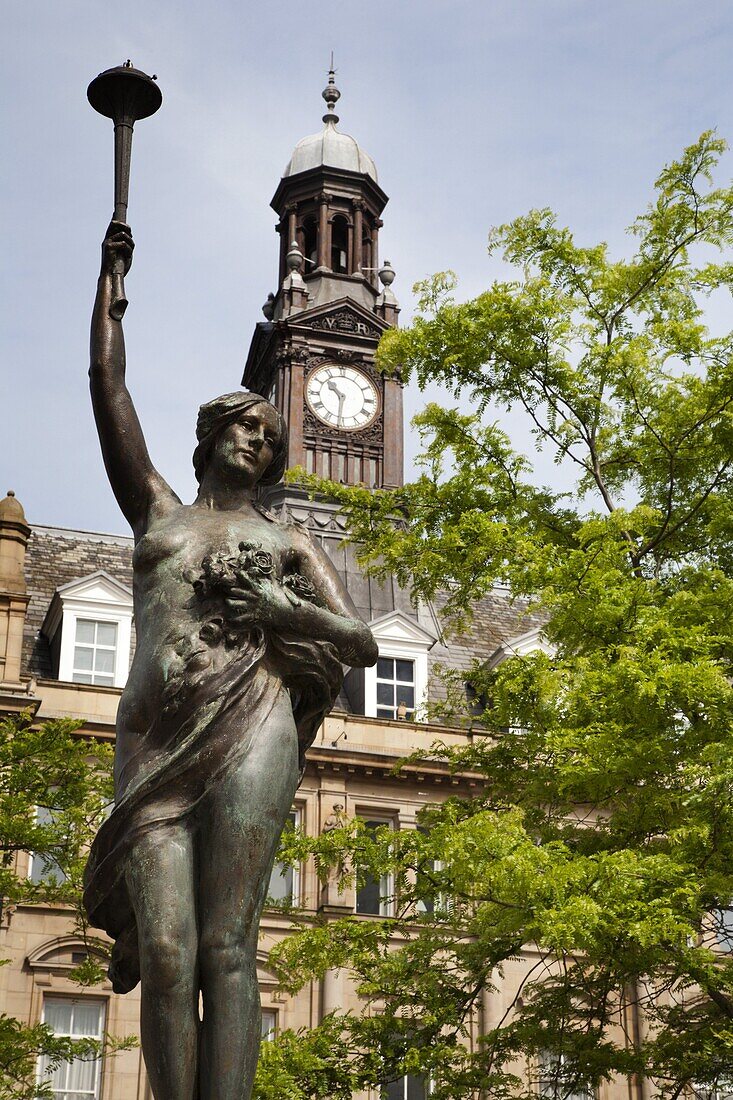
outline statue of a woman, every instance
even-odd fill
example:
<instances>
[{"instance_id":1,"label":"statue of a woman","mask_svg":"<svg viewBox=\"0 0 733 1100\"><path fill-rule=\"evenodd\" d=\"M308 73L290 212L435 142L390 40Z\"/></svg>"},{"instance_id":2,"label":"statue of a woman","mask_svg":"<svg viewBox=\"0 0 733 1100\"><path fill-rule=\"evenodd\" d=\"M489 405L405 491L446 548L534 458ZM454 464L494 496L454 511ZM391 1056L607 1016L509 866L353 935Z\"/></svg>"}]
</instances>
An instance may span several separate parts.
<instances>
[{"instance_id":1,"label":"statue of a woman","mask_svg":"<svg viewBox=\"0 0 733 1100\"><path fill-rule=\"evenodd\" d=\"M85 901L92 926L103 928L115 941L110 973L116 992L126 992L142 982L142 1046L155 1100L248 1100L260 1045L260 1011L256 969L258 926L279 837L299 781L305 751L339 691L343 664L363 667L375 663L377 647L325 554L300 527L277 522L252 499L257 484L278 482L287 463L287 429L278 411L259 395L243 392L225 395L199 409L194 466L200 489L192 505L184 505L152 465L126 383L122 324L110 316L112 263L120 255L129 269L134 245L128 227L113 221L106 236L91 332L91 393L106 469L116 498L134 533L134 610L138 645L117 715L114 809L95 840L87 867Z\"/></svg>"}]
</instances>

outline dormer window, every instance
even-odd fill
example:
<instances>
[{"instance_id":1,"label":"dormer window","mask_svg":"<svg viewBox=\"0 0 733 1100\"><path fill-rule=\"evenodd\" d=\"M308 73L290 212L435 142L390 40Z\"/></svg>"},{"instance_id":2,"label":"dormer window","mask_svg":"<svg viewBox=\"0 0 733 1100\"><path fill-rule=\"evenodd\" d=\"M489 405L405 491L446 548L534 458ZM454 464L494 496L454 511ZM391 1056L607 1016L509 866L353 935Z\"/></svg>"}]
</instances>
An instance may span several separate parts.
<instances>
[{"instance_id":1,"label":"dormer window","mask_svg":"<svg viewBox=\"0 0 733 1100\"><path fill-rule=\"evenodd\" d=\"M428 651L438 639L414 619L399 611L393 611L371 622L370 626L379 649L379 657L376 666L364 670L364 712L366 716L394 720L414 721L427 697L428 669Z\"/></svg>"},{"instance_id":2,"label":"dormer window","mask_svg":"<svg viewBox=\"0 0 733 1100\"><path fill-rule=\"evenodd\" d=\"M54 595L42 629L49 641L54 671L59 680L101 687L123 687L129 671L133 608L131 591L107 573L100 571L59 588Z\"/></svg>"}]
</instances>

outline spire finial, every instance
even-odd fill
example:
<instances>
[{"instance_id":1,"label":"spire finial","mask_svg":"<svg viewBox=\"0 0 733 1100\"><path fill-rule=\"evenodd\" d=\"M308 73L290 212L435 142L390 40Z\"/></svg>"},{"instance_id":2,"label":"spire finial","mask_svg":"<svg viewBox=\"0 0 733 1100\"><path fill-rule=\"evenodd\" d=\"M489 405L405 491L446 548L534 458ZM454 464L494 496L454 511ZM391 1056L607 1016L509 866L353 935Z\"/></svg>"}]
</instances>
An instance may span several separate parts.
<instances>
[{"instance_id":1,"label":"spire finial","mask_svg":"<svg viewBox=\"0 0 733 1100\"><path fill-rule=\"evenodd\" d=\"M335 84L335 73L333 52L332 50L327 86L321 94L326 102L328 108L327 112L323 117L324 123L338 123L339 117L335 112L335 105L341 94Z\"/></svg>"}]
</instances>

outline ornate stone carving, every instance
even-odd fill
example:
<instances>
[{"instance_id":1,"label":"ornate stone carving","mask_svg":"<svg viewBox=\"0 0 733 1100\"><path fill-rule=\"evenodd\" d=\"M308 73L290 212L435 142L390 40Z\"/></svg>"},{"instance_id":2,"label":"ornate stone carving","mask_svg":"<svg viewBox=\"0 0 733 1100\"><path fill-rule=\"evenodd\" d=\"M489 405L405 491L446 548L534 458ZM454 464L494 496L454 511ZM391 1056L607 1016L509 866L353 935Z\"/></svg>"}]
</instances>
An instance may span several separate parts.
<instances>
[{"instance_id":1,"label":"ornate stone carving","mask_svg":"<svg viewBox=\"0 0 733 1100\"><path fill-rule=\"evenodd\" d=\"M345 430L329 426L314 416L308 405L304 401L303 412L303 426L304 434L316 443L321 439L360 444L378 444L382 442L383 434L383 426L381 409L374 421L362 430ZM375 453L374 457L378 457Z\"/></svg>"},{"instance_id":2,"label":"ornate stone carving","mask_svg":"<svg viewBox=\"0 0 733 1100\"><path fill-rule=\"evenodd\" d=\"M353 310L347 308L343 308L310 321L310 328L317 330L344 332L378 339L382 334L382 330L366 321Z\"/></svg>"}]
</instances>

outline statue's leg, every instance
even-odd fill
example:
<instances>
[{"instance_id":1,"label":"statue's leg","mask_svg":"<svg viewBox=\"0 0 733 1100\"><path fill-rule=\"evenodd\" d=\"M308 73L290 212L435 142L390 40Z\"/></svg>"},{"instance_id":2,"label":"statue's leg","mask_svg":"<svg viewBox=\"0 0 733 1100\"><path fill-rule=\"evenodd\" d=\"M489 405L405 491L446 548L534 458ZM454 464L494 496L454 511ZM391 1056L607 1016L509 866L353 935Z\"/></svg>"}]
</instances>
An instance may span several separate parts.
<instances>
[{"instance_id":1,"label":"statue's leg","mask_svg":"<svg viewBox=\"0 0 733 1100\"><path fill-rule=\"evenodd\" d=\"M201 815L201 856L199 885L200 942L199 959L203 1005L203 1025L200 1077L200 1100L249 1100L260 1043L260 1004L256 967L256 955L259 919L281 830L289 812L298 781L298 745L289 700L284 693L243 762L219 782L208 797L205 811Z\"/></svg>"},{"instance_id":2,"label":"statue's leg","mask_svg":"<svg viewBox=\"0 0 733 1100\"><path fill-rule=\"evenodd\" d=\"M143 1053L155 1100L196 1100L199 1031L195 875L192 838L183 824L153 829L136 842L128 857L127 882L135 910L139 941L141 972L141 1034Z\"/></svg>"}]
</instances>

